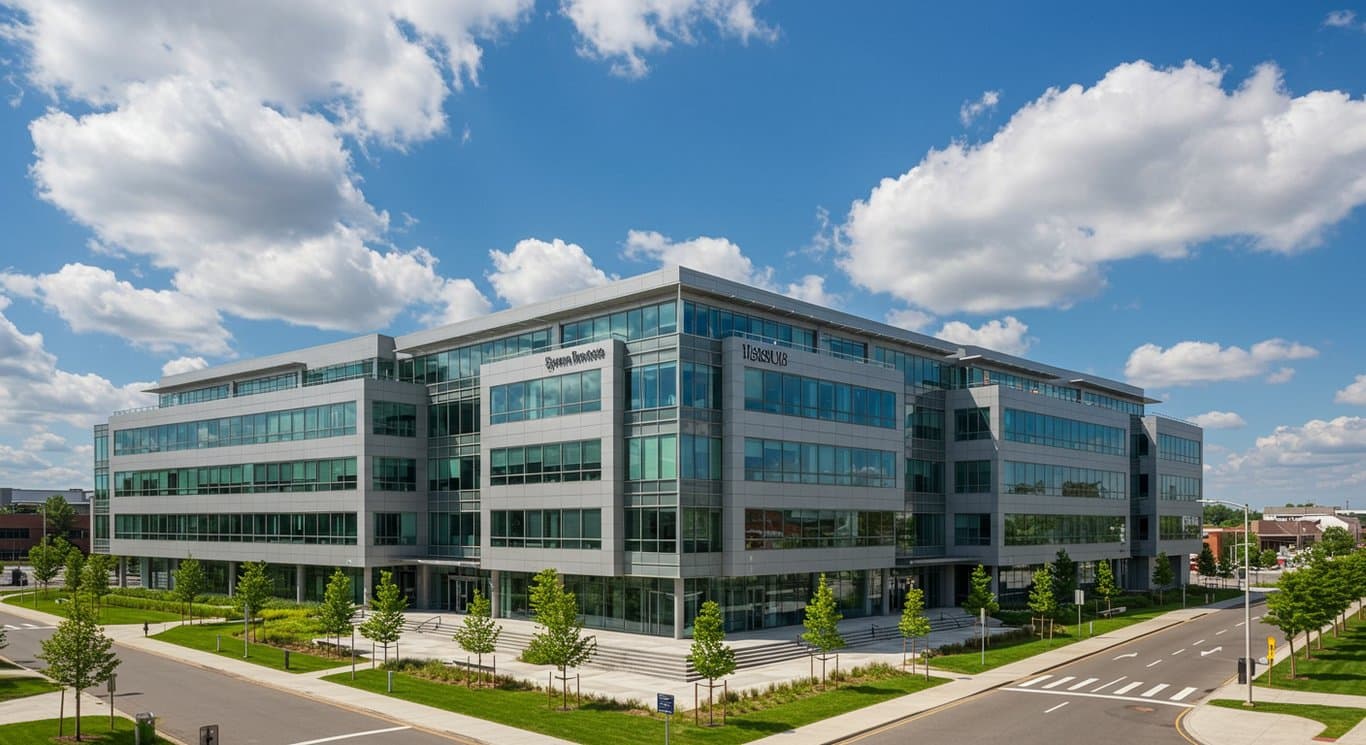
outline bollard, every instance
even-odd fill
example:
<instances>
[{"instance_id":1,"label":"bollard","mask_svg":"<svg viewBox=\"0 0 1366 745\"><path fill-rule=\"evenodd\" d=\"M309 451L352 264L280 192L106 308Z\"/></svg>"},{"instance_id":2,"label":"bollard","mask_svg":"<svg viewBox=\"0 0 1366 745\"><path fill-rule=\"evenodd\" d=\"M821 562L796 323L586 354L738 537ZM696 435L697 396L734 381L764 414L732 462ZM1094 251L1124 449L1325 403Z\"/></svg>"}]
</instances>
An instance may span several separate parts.
<instances>
[{"instance_id":1,"label":"bollard","mask_svg":"<svg viewBox=\"0 0 1366 745\"><path fill-rule=\"evenodd\" d=\"M389 670L387 673L387 692L392 693L393 689L393 671Z\"/></svg>"},{"instance_id":2,"label":"bollard","mask_svg":"<svg viewBox=\"0 0 1366 745\"><path fill-rule=\"evenodd\" d=\"M284 669L289 671L290 667L290 650L287 649L283 651L284 659Z\"/></svg>"},{"instance_id":3,"label":"bollard","mask_svg":"<svg viewBox=\"0 0 1366 745\"><path fill-rule=\"evenodd\" d=\"M216 636L216 652L221 652L221 633Z\"/></svg>"}]
</instances>

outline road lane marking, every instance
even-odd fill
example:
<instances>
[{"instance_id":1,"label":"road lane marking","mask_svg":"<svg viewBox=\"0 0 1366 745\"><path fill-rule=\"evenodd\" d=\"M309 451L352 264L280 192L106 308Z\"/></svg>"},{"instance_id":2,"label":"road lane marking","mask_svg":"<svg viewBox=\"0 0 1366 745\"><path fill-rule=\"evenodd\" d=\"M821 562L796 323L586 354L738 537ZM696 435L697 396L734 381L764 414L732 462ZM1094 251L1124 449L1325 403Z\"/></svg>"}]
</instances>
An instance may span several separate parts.
<instances>
[{"instance_id":1,"label":"road lane marking","mask_svg":"<svg viewBox=\"0 0 1366 745\"><path fill-rule=\"evenodd\" d=\"M1175 656L1180 654L1187 650L1184 649L1186 648L1182 648L1171 653L1171 656Z\"/></svg>"},{"instance_id":2,"label":"road lane marking","mask_svg":"<svg viewBox=\"0 0 1366 745\"><path fill-rule=\"evenodd\" d=\"M1163 660L1159 659L1148 664L1146 667L1149 668L1161 663L1162 661Z\"/></svg>"},{"instance_id":3,"label":"road lane marking","mask_svg":"<svg viewBox=\"0 0 1366 745\"><path fill-rule=\"evenodd\" d=\"M34 624L28 623L23 623L24 627L28 629L38 629L43 627Z\"/></svg>"},{"instance_id":4,"label":"road lane marking","mask_svg":"<svg viewBox=\"0 0 1366 745\"><path fill-rule=\"evenodd\" d=\"M1253 616L1251 619L1251 620L1256 621L1260 620L1261 618L1260 614L1259 616Z\"/></svg>"},{"instance_id":5,"label":"road lane marking","mask_svg":"<svg viewBox=\"0 0 1366 745\"><path fill-rule=\"evenodd\" d=\"M1218 646L1209 650L1201 651L1200 654L1201 657L1205 657L1206 655L1221 651L1223 646Z\"/></svg>"},{"instance_id":6,"label":"road lane marking","mask_svg":"<svg viewBox=\"0 0 1366 745\"><path fill-rule=\"evenodd\" d=\"M1192 646L1198 646L1202 644L1206 641L1205 639L1201 639L1193 644Z\"/></svg>"},{"instance_id":7,"label":"road lane marking","mask_svg":"<svg viewBox=\"0 0 1366 745\"><path fill-rule=\"evenodd\" d=\"M1083 681L1070 686L1067 690L1072 691L1077 690L1093 683L1099 679L1097 678L1088 678Z\"/></svg>"},{"instance_id":8,"label":"road lane marking","mask_svg":"<svg viewBox=\"0 0 1366 745\"><path fill-rule=\"evenodd\" d=\"M1093 690L1092 689L1091 693L1098 693L1103 690L1124 680L1128 677L1126 676L1122 676Z\"/></svg>"},{"instance_id":9,"label":"road lane marking","mask_svg":"<svg viewBox=\"0 0 1366 745\"><path fill-rule=\"evenodd\" d=\"M317 745L341 740L380 734L402 731L412 728L409 726L399 726L388 728L340 735L295 743L292 745Z\"/></svg>"},{"instance_id":10,"label":"road lane marking","mask_svg":"<svg viewBox=\"0 0 1366 745\"><path fill-rule=\"evenodd\" d=\"M1023 683L1019 684L1020 687L1027 687L1032 686L1049 678L1052 675L1043 675Z\"/></svg>"},{"instance_id":11,"label":"road lane marking","mask_svg":"<svg viewBox=\"0 0 1366 745\"><path fill-rule=\"evenodd\" d=\"M1171 700L1176 701L1181 701L1198 689L1195 687L1187 687L1171 697Z\"/></svg>"},{"instance_id":12,"label":"road lane marking","mask_svg":"<svg viewBox=\"0 0 1366 745\"><path fill-rule=\"evenodd\" d=\"M17 626L9 624L5 624L4 627L7 630L17 630L20 628Z\"/></svg>"},{"instance_id":13,"label":"road lane marking","mask_svg":"<svg viewBox=\"0 0 1366 745\"><path fill-rule=\"evenodd\" d=\"M1064 702L1057 705L1047 710L1043 713L1047 714L1062 708L1071 702L1064 701Z\"/></svg>"},{"instance_id":14,"label":"road lane marking","mask_svg":"<svg viewBox=\"0 0 1366 745\"><path fill-rule=\"evenodd\" d=\"M1114 695L1118 696L1122 696L1132 690L1142 685L1142 682L1133 682L1115 690Z\"/></svg>"},{"instance_id":15,"label":"road lane marking","mask_svg":"<svg viewBox=\"0 0 1366 745\"><path fill-rule=\"evenodd\" d=\"M1066 676L1041 687L1048 690L1062 685L1070 681L1075 679L1075 676Z\"/></svg>"},{"instance_id":16,"label":"road lane marking","mask_svg":"<svg viewBox=\"0 0 1366 745\"><path fill-rule=\"evenodd\" d=\"M1228 629L1224 629L1217 632L1216 631L1216 636L1227 632Z\"/></svg>"},{"instance_id":17,"label":"road lane marking","mask_svg":"<svg viewBox=\"0 0 1366 745\"><path fill-rule=\"evenodd\" d=\"M1165 689L1169 687L1169 684L1162 683L1164 684L1158 684L1139 695L1145 698L1150 698Z\"/></svg>"},{"instance_id":18,"label":"road lane marking","mask_svg":"<svg viewBox=\"0 0 1366 745\"><path fill-rule=\"evenodd\" d=\"M1235 624L1235 627L1240 627L1244 625L1244 622L1239 622Z\"/></svg>"},{"instance_id":19,"label":"road lane marking","mask_svg":"<svg viewBox=\"0 0 1366 745\"><path fill-rule=\"evenodd\" d=\"M1142 703L1148 705L1164 705L1187 709L1192 708L1196 705L1191 703L1170 701L1162 699L1146 699L1135 697L1106 694L1099 694L1084 692L1075 692L1032 689L1005 688L1000 690L1020 693L1074 697L1079 697Z\"/></svg>"},{"instance_id":20,"label":"road lane marking","mask_svg":"<svg viewBox=\"0 0 1366 745\"><path fill-rule=\"evenodd\" d=\"M1118 656L1113 659L1118 660L1128 658L1133 658L1138 656L1138 652L1130 652L1132 653L1123 654Z\"/></svg>"}]
</instances>

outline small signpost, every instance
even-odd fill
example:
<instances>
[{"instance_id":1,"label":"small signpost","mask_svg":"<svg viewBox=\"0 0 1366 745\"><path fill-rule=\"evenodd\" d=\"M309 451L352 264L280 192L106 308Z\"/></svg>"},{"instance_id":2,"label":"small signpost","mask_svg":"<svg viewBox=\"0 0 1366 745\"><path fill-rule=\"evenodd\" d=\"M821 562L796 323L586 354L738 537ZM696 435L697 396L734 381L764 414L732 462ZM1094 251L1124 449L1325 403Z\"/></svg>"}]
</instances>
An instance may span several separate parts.
<instances>
[{"instance_id":1,"label":"small signpost","mask_svg":"<svg viewBox=\"0 0 1366 745\"><path fill-rule=\"evenodd\" d=\"M984 607L980 609L981 639L981 664L984 669L985 667L985 642L987 630L986 623L986 616L985 609Z\"/></svg>"},{"instance_id":2,"label":"small signpost","mask_svg":"<svg viewBox=\"0 0 1366 745\"><path fill-rule=\"evenodd\" d=\"M112 732L114 727L114 703L116 688L116 674L111 674L107 682L107 690L109 695L110 717L110 727Z\"/></svg>"},{"instance_id":3,"label":"small signpost","mask_svg":"<svg viewBox=\"0 0 1366 745\"><path fill-rule=\"evenodd\" d=\"M1275 639L1271 636L1267 636L1267 664L1268 668L1267 683L1271 686L1273 678L1272 671L1274 665L1275 651Z\"/></svg>"},{"instance_id":4,"label":"small signpost","mask_svg":"<svg viewBox=\"0 0 1366 745\"><path fill-rule=\"evenodd\" d=\"M218 728L218 724L202 725L199 730L199 745L220 745Z\"/></svg>"},{"instance_id":5,"label":"small signpost","mask_svg":"<svg viewBox=\"0 0 1366 745\"><path fill-rule=\"evenodd\" d=\"M1081 589L1074 589L1074 603L1077 607L1078 621L1078 635L1081 631L1082 616L1081 618L1082 607L1085 601L1085 592Z\"/></svg>"},{"instance_id":6,"label":"small signpost","mask_svg":"<svg viewBox=\"0 0 1366 745\"><path fill-rule=\"evenodd\" d=\"M669 726L671 718L674 712L674 698L673 694L657 693L657 711L666 716L665 729L665 745L669 744Z\"/></svg>"}]
</instances>

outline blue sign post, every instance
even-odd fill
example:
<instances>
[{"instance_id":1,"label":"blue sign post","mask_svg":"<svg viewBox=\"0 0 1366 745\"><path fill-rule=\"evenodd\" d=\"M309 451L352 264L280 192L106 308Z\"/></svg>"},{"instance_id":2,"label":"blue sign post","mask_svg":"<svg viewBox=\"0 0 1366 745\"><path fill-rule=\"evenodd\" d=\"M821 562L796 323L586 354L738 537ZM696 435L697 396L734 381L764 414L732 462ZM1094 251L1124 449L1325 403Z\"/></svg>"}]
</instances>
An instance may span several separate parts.
<instances>
[{"instance_id":1,"label":"blue sign post","mask_svg":"<svg viewBox=\"0 0 1366 745\"><path fill-rule=\"evenodd\" d=\"M674 698L673 694L657 693L657 711L666 716L665 731L665 745L669 744L669 727L671 716L674 712Z\"/></svg>"}]
</instances>

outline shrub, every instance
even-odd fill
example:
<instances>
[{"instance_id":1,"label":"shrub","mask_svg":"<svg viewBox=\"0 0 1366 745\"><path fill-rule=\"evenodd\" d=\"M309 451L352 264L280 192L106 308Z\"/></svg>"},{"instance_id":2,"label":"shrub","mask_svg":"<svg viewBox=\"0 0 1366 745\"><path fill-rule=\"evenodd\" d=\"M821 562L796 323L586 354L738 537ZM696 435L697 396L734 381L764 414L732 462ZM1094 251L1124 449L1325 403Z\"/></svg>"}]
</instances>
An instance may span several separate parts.
<instances>
[{"instance_id":1,"label":"shrub","mask_svg":"<svg viewBox=\"0 0 1366 745\"><path fill-rule=\"evenodd\" d=\"M178 614L184 612L184 603L179 601L152 597L132 596L112 593L103 598L104 605L143 610L152 610ZM200 603L195 603L191 609L193 616L208 618L224 617L230 620L240 619L242 615L231 608Z\"/></svg>"}]
</instances>

